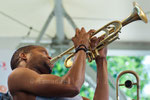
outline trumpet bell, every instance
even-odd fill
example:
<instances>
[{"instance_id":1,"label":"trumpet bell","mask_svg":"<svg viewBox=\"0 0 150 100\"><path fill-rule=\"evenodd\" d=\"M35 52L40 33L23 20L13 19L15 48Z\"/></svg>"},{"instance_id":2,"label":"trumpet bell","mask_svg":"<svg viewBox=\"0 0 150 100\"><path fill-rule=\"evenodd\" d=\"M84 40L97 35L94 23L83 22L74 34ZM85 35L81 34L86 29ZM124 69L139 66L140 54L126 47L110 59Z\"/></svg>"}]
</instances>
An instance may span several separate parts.
<instances>
[{"instance_id":1,"label":"trumpet bell","mask_svg":"<svg viewBox=\"0 0 150 100\"><path fill-rule=\"evenodd\" d=\"M140 18L143 22L148 23L148 20L144 12L139 5L135 2L133 2L134 10L135 11L136 11Z\"/></svg>"},{"instance_id":2,"label":"trumpet bell","mask_svg":"<svg viewBox=\"0 0 150 100\"><path fill-rule=\"evenodd\" d=\"M124 26L134 21L141 20L145 23L148 23L148 20L144 12L139 5L135 2L133 2L134 9L133 10L132 14L128 17L122 21L122 26Z\"/></svg>"}]
</instances>

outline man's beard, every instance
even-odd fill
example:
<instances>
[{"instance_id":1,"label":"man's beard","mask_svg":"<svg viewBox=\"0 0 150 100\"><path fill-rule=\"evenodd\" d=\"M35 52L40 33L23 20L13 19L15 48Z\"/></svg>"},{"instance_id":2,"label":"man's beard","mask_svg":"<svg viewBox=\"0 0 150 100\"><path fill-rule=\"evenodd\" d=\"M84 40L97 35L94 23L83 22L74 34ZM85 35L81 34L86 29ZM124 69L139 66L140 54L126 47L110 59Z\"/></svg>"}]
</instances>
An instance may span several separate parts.
<instances>
[{"instance_id":1,"label":"man's beard","mask_svg":"<svg viewBox=\"0 0 150 100\"><path fill-rule=\"evenodd\" d=\"M48 65L45 61L44 66L49 72L50 75L52 73L52 69L49 65L49 63Z\"/></svg>"},{"instance_id":2,"label":"man's beard","mask_svg":"<svg viewBox=\"0 0 150 100\"><path fill-rule=\"evenodd\" d=\"M33 58L35 57L31 58L27 65L32 69L32 68L37 70L42 74L48 74L52 73L52 69L47 61L48 60L44 57L37 58L39 57L35 58L37 57Z\"/></svg>"}]
</instances>

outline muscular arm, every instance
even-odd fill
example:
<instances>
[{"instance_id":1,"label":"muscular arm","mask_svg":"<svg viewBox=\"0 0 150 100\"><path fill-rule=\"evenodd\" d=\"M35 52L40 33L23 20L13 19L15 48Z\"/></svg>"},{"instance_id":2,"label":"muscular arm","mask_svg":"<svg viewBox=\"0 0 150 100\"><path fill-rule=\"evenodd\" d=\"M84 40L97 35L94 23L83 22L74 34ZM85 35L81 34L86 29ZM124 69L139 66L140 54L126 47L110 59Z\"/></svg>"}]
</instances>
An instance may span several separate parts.
<instances>
[{"instance_id":1,"label":"muscular arm","mask_svg":"<svg viewBox=\"0 0 150 100\"><path fill-rule=\"evenodd\" d=\"M12 72L13 73L9 76L8 83L8 84L10 91L12 94L16 92L21 91L29 93L34 95L50 97L58 96L59 97L72 97L78 94L82 85L84 81L85 69L85 65L86 55L84 51L82 49L75 54L75 59L72 67L67 74L62 77L58 77L54 75L50 75L46 74L41 75L32 70L31 70L27 68L18 68ZM89 45L88 41L89 37L83 28L80 30L82 31L78 30L76 31L76 35L74 39L73 39L75 46L82 44L87 45L85 46Z\"/></svg>"},{"instance_id":2,"label":"muscular arm","mask_svg":"<svg viewBox=\"0 0 150 100\"><path fill-rule=\"evenodd\" d=\"M70 70L65 76L61 77L55 76L56 75L43 74L41 75L27 68L18 68L12 72L12 73L9 77L8 81L8 85L11 92L11 93L15 93L17 91L22 91L36 95L40 96L44 96L48 97L57 96L62 97L60 96L71 97L76 95L79 93L80 87L84 79L82 78L85 78L80 76L83 74L84 74L85 66L85 58L86 56L84 51L80 51L76 54L76 58L74 64ZM80 58L80 61L77 59ZM79 84L76 83L79 82ZM80 63L75 63L78 62Z\"/></svg>"},{"instance_id":3,"label":"muscular arm","mask_svg":"<svg viewBox=\"0 0 150 100\"><path fill-rule=\"evenodd\" d=\"M86 57L86 53L82 50L80 51L76 54L74 62L72 67L66 75L64 76L63 77L71 81L73 85L74 84L78 90L79 92L80 90L80 89L84 81L85 75L85 71Z\"/></svg>"},{"instance_id":4,"label":"muscular arm","mask_svg":"<svg viewBox=\"0 0 150 100\"><path fill-rule=\"evenodd\" d=\"M99 56L97 56L95 60L97 65L97 85L94 96L94 100L108 100L109 96L109 92L108 85L109 87L108 82L108 77L107 66L107 62L106 58L107 54L107 47L102 48L104 49L99 50ZM95 38L92 38L91 46L92 48L96 46L98 46L96 45L100 42L99 41L103 40L103 37L98 38L94 37Z\"/></svg>"},{"instance_id":5,"label":"muscular arm","mask_svg":"<svg viewBox=\"0 0 150 100\"><path fill-rule=\"evenodd\" d=\"M107 63L106 58L100 58L96 60L97 68L97 85L94 97L94 100L108 100L109 98L108 82L107 67Z\"/></svg>"}]
</instances>

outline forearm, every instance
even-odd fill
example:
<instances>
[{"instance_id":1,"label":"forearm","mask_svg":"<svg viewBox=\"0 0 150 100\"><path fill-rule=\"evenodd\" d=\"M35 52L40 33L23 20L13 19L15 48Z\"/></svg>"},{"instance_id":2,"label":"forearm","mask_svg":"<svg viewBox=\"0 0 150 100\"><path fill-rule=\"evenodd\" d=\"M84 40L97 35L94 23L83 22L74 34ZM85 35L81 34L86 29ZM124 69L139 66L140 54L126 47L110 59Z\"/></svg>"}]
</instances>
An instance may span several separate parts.
<instances>
[{"instance_id":1,"label":"forearm","mask_svg":"<svg viewBox=\"0 0 150 100\"><path fill-rule=\"evenodd\" d=\"M72 86L73 84L76 88L77 86L77 88L79 91L84 81L85 75L85 69L86 57L86 53L85 53L90 44L89 45L90 37L90 33L92 33L92 31L86 32L84 28L82 26L81 30L77 28L76 30L76 34L75 35L72 39L73 42L76 49L77 54L76 52L75 57L73 65L69 71L65 76L63 76L64 79L68 81L69 80Z\"/></svg>"},{"instance_id":2,"label":"forearm","mask_svg":"<svg viewBox=\"0 0 150 100\"><path fill-rule=\"evenodd\" d=\"M73 65L66 75L64 77L65 79L70 81L70 84L74 84L78 88L80 89L84 81L85 75L85 71L86 57L86 53L82 50L78 51L75 55L75 58L73 64Z\"/></svg>"},{"instance_id":3,"label":"forearm","mask_svg":"<svg viewBox=\"0 0 150 100\"><path fill-rule=\"evenodd\" d=\"M108 100L109 96L108 81L107 65L107 62L105 56L104 58L100 58L96 60L97 68L97 85L94 97L94 100Z\"/></svg>"}]
</instances>

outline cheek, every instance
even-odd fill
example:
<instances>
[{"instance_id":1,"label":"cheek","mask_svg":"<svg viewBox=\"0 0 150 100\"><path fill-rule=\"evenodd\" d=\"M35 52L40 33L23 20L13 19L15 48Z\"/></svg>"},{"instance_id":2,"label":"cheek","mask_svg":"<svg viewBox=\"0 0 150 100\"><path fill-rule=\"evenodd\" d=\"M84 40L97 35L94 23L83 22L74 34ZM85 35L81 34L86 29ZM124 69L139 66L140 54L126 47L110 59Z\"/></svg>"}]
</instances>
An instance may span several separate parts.
<instances>
[{"instance_id":1,"label":"cheek","mask_svg":"<svg viewBox=\"0 0 150 100\"><path fill-rule=\"evenodd\" d=\"M42 60L40 59L41 57L34 55L35 56L31 55L31 57L29 59L29 63L33 64L37 64Z\"/></svg>"},{"instance_id":2,"label":"cheek","mask_svg":"<svg viewBox=\"0 0 150 100\"><path fill-rule=\"evenodd\" d=\"M44 66L47 65L47 58L42 56L41 57L37 57L32 60L36 62L34 63L36 63L43 66L44 64Z\"/></svg>"},{"instance_id":3,"label":"cheek","mask_svg":"<svg viewBox=\"0 0 150 100\"><path fill-rule=\"evenodd\" d=\"M39 64L43 64L46 60L47 62L47 57L45 55L38 53L34 53L30 55L29 61L30 63Z\"/></svg>"}]
</instances>

